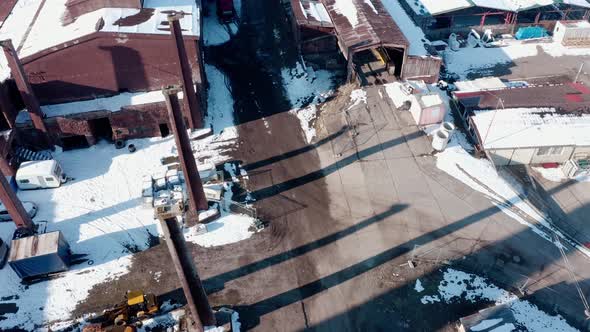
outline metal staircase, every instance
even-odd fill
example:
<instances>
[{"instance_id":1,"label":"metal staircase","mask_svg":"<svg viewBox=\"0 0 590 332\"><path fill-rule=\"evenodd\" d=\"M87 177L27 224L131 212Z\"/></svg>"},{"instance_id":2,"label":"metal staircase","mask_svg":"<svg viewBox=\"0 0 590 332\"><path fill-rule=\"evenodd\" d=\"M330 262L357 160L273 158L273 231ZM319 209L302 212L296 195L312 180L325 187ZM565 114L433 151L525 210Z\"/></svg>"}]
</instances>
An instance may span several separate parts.
<instances>
[{"instance_id":1,"label":"metal staircase","mask_svg":"<svg viewBox=\"0 0 590 332\"><path fill-rule=\"evenodd\" d=\"M18 160L19 162L28 161L50 160L54 158L53 157L50 152L46 150L42 151L32 151L23 147L18 147L15 151L15 156Z\"/></svg>"}]
</instances>

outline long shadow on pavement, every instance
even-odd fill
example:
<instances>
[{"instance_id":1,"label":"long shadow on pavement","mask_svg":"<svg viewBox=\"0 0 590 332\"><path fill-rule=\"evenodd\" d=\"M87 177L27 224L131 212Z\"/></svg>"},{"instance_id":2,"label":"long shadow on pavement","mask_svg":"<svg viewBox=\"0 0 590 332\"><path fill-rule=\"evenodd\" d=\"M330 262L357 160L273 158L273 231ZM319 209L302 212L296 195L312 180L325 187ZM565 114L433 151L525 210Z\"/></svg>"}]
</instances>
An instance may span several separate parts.
<instances>
[{"instance_id":1,"label":"long shadow on pavement","mask_svg":"<svg viewBox=\"0 0 590 332\"><path fill-rule=\"evenodd\" d=\"M264 167L283 160L288 159L315 149L327 143L340 136L348 131L348 127L342 127L340 130L320 140L315 143L307 145L301 148L290 151L286 153L248 164L242 167L244 169L247 171L251 171L261 167Z\"/></svg>"},{"instance_id":2,"label":"long shadow on pavement","mask_svg":"<svg viewBox=\"0 0 590 332\"><path fill-rule=\"evenodd\" d=\"M264 259L241 267L221 274L205 280L204 284L205 288L209 294L223 289L225 283L244 276L261 270L284 262L288 260L305 254L335 242L343 238L361 230L377 222L382 221L387 218L406 209L409 206L405 204L398 204L391 206L388 210L364 220L339 232L333 233L310 243L297 247L287 251Z\"/></svg>"},{"instance_id":3,"label":"long shadow on pavement","mask_svg":"<svg viewBox=\"0 0 590 332\"><path fill-rule=\"evenodd\" d=\"M314 181L325 177L357 161L370 156L374 154L395 146L417 138L424 134L417 131L416 132L393 139L363 150L357 152L323 168L300 177L288 180L278 184L251 192L252 198L253 196L257 202Z\"/></svg>"}]
</instances>

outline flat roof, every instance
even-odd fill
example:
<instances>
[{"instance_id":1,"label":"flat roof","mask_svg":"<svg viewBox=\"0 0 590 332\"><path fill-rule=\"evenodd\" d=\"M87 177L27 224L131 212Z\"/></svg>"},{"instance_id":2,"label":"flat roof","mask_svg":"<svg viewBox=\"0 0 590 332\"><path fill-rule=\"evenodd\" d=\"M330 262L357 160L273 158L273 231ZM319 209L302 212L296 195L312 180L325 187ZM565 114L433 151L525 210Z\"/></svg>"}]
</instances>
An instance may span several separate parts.
<instances>
[{"instance_id":1,"label":"flat roof","mask_svg":"<svg viewBox=\"0 0 590 332\"><path fill-rule=\"evenodd\" d=\"M96 32L132 33L153 34L170 34L168 26L161 23L167 21L166 11L173 10L188 13L180 22L185 36L200 36L200 9L195 0L144 0L143 9L127 8L102 8L82 15L76 18L70 23L64 23L64 18L67 11L66 0L53 0L49 1L35 0L19 0L6 20L0 28L0 40L11 39L20 57L27 57L42 51ZM11 76L4 55L0 53L0 79L3 80Z\"/></svg>"},{"instance_id":2,"label":"flat roof","mask_svg":"<svg viewBox=\"0 0 590 332\"><path fill-rule=\"evenodd\" d=\"M19 239L12 240L9 260L11 262L23 259L51 254L53 254L57 252L59 248L59 241L62 234L58 231L35 235Z\"/></svg>"},{"instance_id":3,"label":"flat roof","mask_svg":"<svg viewBox=\"0 0 590 332\"><path fill-rule=\"evenodd\" d=\"M339 39L345 48L353 51L364 47L370 45L380 44L386 46L393 46L408 49L409 43L401 30L383 6L381 0L324 0L324 3L335 27Z\"/></svg>"},{"instance_id":4,"label":"flat roof","mask_svg":"<svg viewBox=\"0 0 590 332\"><path fill-rule=\"evenodd\" d=\"M502 149L548 147L555 146L590 146L590 115L577 115L558 112L553 108L513 108L515 109L485 110L475 111L471 119L478 131L484 149Z\"/></svg>"}]
</instances>

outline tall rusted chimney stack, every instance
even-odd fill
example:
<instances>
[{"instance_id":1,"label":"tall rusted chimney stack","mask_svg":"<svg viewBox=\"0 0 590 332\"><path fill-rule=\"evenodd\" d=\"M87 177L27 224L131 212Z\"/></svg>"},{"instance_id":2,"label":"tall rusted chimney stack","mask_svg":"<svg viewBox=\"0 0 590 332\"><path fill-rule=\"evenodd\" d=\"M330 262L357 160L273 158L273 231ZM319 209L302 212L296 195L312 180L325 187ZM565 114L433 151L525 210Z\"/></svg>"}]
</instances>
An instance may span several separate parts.
<instances>
[{"instance_id":1,"label":"tall rusted chimney stack","mask_svg":"<svg viewBox=\"0 0 590 332\"><path fill-rule=\"evenodd\" d=\"M8 63L8 65L14 78L21 96L31 118L34 128L41 132L45 141L44 143L48 144L49 142L47 134L48 132L47 128L43 120L44 115L42 111L38 100L34 93L20 60L11 40L2 40L0 44L3 50Z\"/></svg>"},{"instance_id":2,"label":"tall rusted chimney stack","mask_svg":"<svg viewBox=\"0 0 590 332\"><path fill-rule=\"evenodd\" d=\"M4 174L0 172L0 200L3 204L14 222L17 228L25 228L33 232L35 228L32 219L26 211L13 189L8 182Z\"/></svg>"},{"instance_id":3,"label":"tall rusted chimney stack","mask_svg":"<svg viewBox=\"0 0 590 332\"><path fill-rule=\"evenodd\" d=\"M192 72L185 46L180 23L180 19L184 17L184 13L180 12L174 12L167 16L174 45L175 50L179 60L179 69L182 80L182 84L184 95L184 104L187 115L188 127L192 129L202 128L202 113L200 109L200 105L197 99L192 76Z\"/></svg>"},{"instance_id":4,"label":"tall rusted chimney stack","mask_svg":"<svg viewBox=\"0 0 590 332\"><path fill-rule=\"evenodd\" d=\"M189 197L189 209L185 217L186 221L190 224L198 221L198 210L208 210L208 205L199 173L186 128L182 118L181 107L177 95L180 91L180 88L175 86L163 89L169 116L170 125L174 134L175 140L180 162L184 176Z\"/></svg>"},{"instance_id":5,"label":"tall rusted chimney stack","mask_svg":"<svg viewBox=\"0 0 590 332\"><path fill-rule=\"evenodd\" d=\"M176 216L170 215L160 215L159 218L167 245L175 268L181 284L187 303L189 309L190 319L188 328L189 332L203 332L205 326L216 326L216 318L210 306L207 296L197 272L192 256L186 245L183 233L178 224Z\"/></svg>"}]
</instances>

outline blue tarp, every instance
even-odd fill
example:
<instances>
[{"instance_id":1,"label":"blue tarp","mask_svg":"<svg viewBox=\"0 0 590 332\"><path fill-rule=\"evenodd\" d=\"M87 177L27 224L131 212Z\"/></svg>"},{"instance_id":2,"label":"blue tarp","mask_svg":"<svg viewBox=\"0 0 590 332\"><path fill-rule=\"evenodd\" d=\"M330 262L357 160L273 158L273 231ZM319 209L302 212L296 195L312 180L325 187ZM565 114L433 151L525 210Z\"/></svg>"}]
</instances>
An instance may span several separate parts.
<instances>
[{"instance_id":1,"label":"blue tarp","mask_svg":"<svg viewBox=\"0 0 590 332\"><path fill-rule=\"evenodd\" d=\"M515 35L515 38L518 40L530 39L546 37L548 36L547 30L545 28L541 27L536 27L530 26L532 27L525 27L519 28L519 29Z\"/></svg>"}]
</instances>

